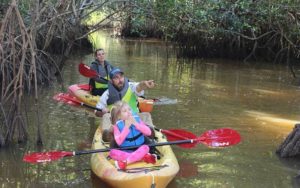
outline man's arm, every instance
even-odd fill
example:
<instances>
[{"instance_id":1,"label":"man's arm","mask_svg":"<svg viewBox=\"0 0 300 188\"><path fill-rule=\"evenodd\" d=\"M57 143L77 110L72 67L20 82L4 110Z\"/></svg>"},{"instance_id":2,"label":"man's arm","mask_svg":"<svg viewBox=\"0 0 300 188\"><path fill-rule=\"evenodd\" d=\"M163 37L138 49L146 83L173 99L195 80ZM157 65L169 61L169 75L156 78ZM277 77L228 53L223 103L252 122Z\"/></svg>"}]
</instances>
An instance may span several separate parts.
<instances>
[{"instance_id":1,"label":"man's arm","mask_svg":"<svg viewBox=\"0 0 300 188\"><path fill-rule=\"evenodd\" d=\"M143 81L139 82L139 83L136 87L136 92L139 93L144 90L149 88L153 88L155 85L154 80L146 80L148 81Z\"/></svg>"},{"instance_id":2,"label":"man's arm","mask_svg":"<svg viewBox=\"0 0 300 188\"><path fill-rule=\"evenodd\" d=\"M109 94L108 90L106 90L102 95L100 98L100 99L96 105L96 108L101 109L101 111L95 110L95 115L101 117L106 113L110 112L109 111L109 109L107 107L107 101Z\"/></svg>"}]
</instances>

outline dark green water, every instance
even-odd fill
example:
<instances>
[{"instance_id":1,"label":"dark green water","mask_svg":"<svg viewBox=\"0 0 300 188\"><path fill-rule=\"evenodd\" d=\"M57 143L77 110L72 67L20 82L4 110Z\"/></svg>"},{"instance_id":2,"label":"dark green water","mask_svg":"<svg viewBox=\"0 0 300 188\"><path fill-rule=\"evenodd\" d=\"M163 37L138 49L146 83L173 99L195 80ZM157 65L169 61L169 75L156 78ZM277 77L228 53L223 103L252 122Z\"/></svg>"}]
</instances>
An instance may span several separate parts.
<instances>
[{"instance_id":1,"label":"dark green water","mask_svg":"<svg viewBox=\"0 0 300 188\"><path fill-rule=\"evenodd\" d=\"M105 49L107 59L116 66L120 66L132 80L154 79L157 84L156 88L145 92L149 98L164 98L177 99L177 104L155 106L152 115L153 121L156 126L166 129L171 128L186 129L198 135L208 130L225 127L233 128L241 134L243 142L233 147L213 149L200 144L194 149L184 149L172 146L181 166L181 171L168 187L172 188L225 187L223 188L240 187L300 187L300 182L295 178L300 168L300 162L296 160L283 160L276 157L275 150L291 130L299 118L300 110L300 89L290 84L291 78L287 68L283 66L269 65L259 62L252 65L222 60L214 60L198 59L192 60L175 58L172 47L167 50L164 43L157 41L139 41L115 39L102 33L96 39L97 46ZM58 84L40 91L40 101L39 112L42 118L44 148L37 148L34 143L35 139L36 125L33 114L37 112L32 107L28 107L29 121L28 126L32 135L29 142L25 145L17 145L8 149L0 149L1 168L0 175L0 187L107 187L90 173L90 155L65 158L55 162L35 165L22 162L22 158L25 153L35 151L64 150L68 151L88 149L100 120L82 108L77 108L56 102L52 98L54 94L67 90L66 86L77 83L87 83L88 79L80 75L77 70L77 66L82 59L88 65L93 59L92 51L89 55L71 57L66 63L63 72L65 88Z\"/></svg>"}]
</instances>

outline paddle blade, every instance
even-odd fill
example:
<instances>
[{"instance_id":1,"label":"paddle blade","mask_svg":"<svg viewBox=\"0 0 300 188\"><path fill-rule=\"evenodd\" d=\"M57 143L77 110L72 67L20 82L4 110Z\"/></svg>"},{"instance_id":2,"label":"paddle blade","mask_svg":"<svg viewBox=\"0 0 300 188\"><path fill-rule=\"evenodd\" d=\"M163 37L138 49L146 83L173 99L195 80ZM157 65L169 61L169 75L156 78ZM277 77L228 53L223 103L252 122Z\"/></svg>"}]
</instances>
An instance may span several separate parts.
<instances>
[{"instance_id":1,"label":"paddle blade","mask_svg":"<svg viewBox=\"0 0 300 188\"><path fill-rule=\"evenodd\" d=\"M83 90L88 91L92 90L91 89L90 85L88 84L78 84L78 87Z\"/></svg>"},{"instance_id":2,"label":"paddle blade","mask_svg":"<svg viewBox=\"0 0 300 188\"><path fill-rule=\"evenodd\" d=\"M76 155L72 152L58 151L51 151L47 152L36 152L27 154L23 157L23 161L25 162L32 163L42 163L49 162L61 159L62 158L67 156L71 156Z\"/></svg>"},{"instance_id":3,"label":"paddle blade","mask_svg":"<svg viewBox=\"0 0 300 188\"><path fill-rule=\"evenodd\" d=\"M179 129L169 129L167 130L161 130L161 132L165 134L167 138L168 142L169 141L186 140L195 139L198 137L192 133L185 130ZM191 148L197 145L197 142L193 142L195 143L188 143L178 144L179 147L186 148Z\"/></svg>"},{"instance_id":4,"label":"paddle blade","mask_svg":"<svg viewBox=\"0 0 300 188\"><path fill-rule=\"evenodd\" d=\"M241 141L241 138L238 132L232 129L228 128L220 128L222 129L209 130L202 134L196 141L204 144L210 147L225 147L237 144Z\"/></svg>"},{"instance_id":5,"label":"paddle blade","mask_svg":"<svg viewBox=\"0 0 300 188\"><path fill-rule=\"evenodd\" d=\"M70 105L77 106L81 104L80 100L79 102L77 98L73 96L68 93L59 93L53 96L53 98L54 100L65 103Z\"/></svg>"},{"instance_id":6,"label":"paddle blade","mask_svg":"<svg viewBox=\"0 0 300 188\"><path fill-rule=\"evenodd\" d=\"M89 78L98 77L98 73L95 71L91 69L90 68L90 67L82 63L80 63L79 66L79 70L80 74L82 74L84 76Z\"/></svg>"}]
</instances>

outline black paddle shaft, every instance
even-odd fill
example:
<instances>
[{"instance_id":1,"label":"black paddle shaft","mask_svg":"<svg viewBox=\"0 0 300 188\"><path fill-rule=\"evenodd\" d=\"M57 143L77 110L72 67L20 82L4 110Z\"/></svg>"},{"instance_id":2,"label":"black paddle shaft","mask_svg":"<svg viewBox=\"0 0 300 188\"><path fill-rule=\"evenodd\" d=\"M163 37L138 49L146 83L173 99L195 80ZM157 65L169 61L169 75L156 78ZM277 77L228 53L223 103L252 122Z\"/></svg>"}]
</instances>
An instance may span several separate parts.
<instances>
[{"instance_id":1,"label":"black paddle shaft","mask_svg":"<svg viewBox=\"0 0 300 188\"><path fill-rule=\"evenodd\" d=\"M75 155L89 154L103 152L107 152L113 149L125 150L129 150L138 148L141 146L128 146L130 147L114 148L108 148L93 150L79 151L75 151ZM194 139L190 140L179 140L175 141L165 142L158 143L148 144L149 147L157 146L172 145L188 143L192 143L197 141Z\"/></svg>"}]
</instances>

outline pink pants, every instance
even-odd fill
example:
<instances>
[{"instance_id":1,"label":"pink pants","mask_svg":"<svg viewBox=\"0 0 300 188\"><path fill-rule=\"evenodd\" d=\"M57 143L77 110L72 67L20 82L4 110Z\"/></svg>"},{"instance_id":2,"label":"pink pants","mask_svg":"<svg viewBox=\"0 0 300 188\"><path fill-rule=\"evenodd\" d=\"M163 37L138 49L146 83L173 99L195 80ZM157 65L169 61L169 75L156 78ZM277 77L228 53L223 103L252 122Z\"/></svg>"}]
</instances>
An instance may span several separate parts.
<instances>
[{"instance_id":1,"label":"pink pants","mask_svg":"<svg viewBox=\"0 0 300 188\"><path fill-rule=\"evenodd\" d=\"M139 161L148 153L149 153L149 146L147 145L143 145L138 148L138 149L133 152L128 152L116 149L112 149L109 154L110 157L115 160L120 161L127 161L127 164L130 164Z\"/></svg>"}]
</instances>

